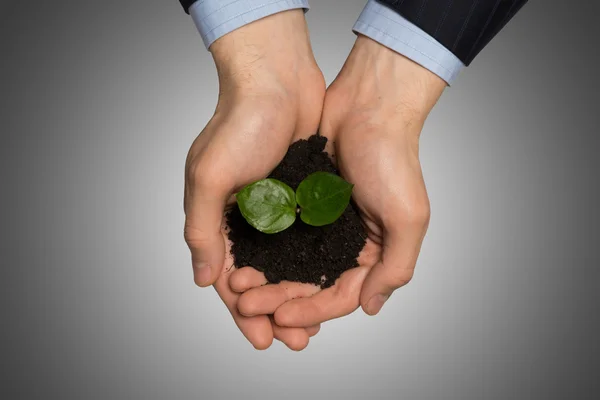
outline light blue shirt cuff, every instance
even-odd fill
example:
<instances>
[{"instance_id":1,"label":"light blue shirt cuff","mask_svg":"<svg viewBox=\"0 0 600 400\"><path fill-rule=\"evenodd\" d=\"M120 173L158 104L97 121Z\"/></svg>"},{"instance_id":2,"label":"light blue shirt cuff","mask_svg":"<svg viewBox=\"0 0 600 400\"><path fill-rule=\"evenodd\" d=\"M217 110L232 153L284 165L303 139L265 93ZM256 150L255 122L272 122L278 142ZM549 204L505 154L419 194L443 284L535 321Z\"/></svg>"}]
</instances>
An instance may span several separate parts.
<instances>
[{"instance_id":1,"label":"light blue shirt cuff","mask_svg":"<svg viewBox=\"0 0 600 400\"><path fill-rule=\"evenodd\" d=\"M273 14L288 10L302 8L306 10L309 8L308 0L198 0L190 7L189 11L203 40L207 50L213 42L224 35L252 22Z\"/></svg>"},{"instance_id":2,"label":"light blue shirt cuff","mask_svg":"<svg viewBox=\"0 0 600 400\"><path fill-rule=\"evenodd\" d=\"M437 75L450 85L465 65L454 54L429 35L394 11L374 0L369 0L354 26L353 31L368 37L414 61Z\"/></svg>"}]
</instances>

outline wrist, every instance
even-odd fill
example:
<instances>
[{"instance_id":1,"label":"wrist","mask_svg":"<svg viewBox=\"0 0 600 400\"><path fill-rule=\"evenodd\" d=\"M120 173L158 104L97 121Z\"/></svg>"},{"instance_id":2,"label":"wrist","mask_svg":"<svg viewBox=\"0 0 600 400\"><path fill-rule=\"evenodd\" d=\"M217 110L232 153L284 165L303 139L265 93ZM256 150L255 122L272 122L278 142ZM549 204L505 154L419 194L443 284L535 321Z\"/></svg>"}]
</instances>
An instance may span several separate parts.
<instances>
[{"instance_id":1,"label":"wrist","mask_svg":"<svg viewBox=\"0 0 600 400\"><path fill-rule=\"evenodd\" d=\"M242 27L222 37L213 43L210 49L217 68L221 89L235 89L257 91L269 91L283 87L288 88L297 82L297 74L307 70L318 69L313 55L303 11L296 9L282 12L263 18Z\"/></svg>"},{"instance_id":2,"label":"wrist","mask_svg":"<svg viewBox=\"0 0 600 400\"><path fill-rule=\"evenodd\" d=\"M362 35L358 35L356 42L343 68L330 90L341 92L346 99L351 99L353 111L361 110L371 113L375 112L382 114L382 118L391 119L398 117L411 120L414 125L422 124L447 85L445 81L425 68L396 52Z\"/></svg>"},{"instance_id":3,"label":"wrist","mask_svg":"<svg viewBox=\"0 0 600 400\"><path fill-rule=\"evenodd\" d=\"M317 131L321 116L325 91L325 83L323 75L317 65L313 55L303 10L289 10L263 18L233 31L215 41L210 49L215 61L219 77L219 98L214 115L227 115L234 109L243 109L264 121L276 121L294 125L294 130L289 131L310 135Z\"/></svg>"}]
</instances>

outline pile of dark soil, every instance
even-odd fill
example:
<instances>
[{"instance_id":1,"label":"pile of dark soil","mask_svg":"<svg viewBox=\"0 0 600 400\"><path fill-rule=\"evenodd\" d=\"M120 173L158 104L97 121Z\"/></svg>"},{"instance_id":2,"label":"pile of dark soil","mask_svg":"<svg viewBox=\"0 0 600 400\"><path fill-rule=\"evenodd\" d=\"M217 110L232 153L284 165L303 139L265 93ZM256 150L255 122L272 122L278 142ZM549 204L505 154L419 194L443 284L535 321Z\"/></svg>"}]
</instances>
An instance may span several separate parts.
<instances>
[{"instance_id":1,"label":"pile of dark soil","mask_svg":"<svg viewBox=\"0 0 600 400\"><path fill-rule=\"evenodd\" d=\"M332 286L336 280L344 271L358 266L356 259L364 246L367 236L358 214L351 203L340 218L331 225L320 227L309 226L297 218L293 225L282 232L274 234L266 234L257 230L247 223L237 207L228 213L227 222L230 229L228 235L233 244L231 251L236 267L250 266L264 273L269 282L278 283L285 280L316 284L324 288ZM303 179L313 172L322 171L339 174L328 155L324 150L327 138L317 135L312 136L307 140L301 140L292 144L283 160L269 177L277 179L287 184L295 190Z\"/></svg>"}]
</instances>

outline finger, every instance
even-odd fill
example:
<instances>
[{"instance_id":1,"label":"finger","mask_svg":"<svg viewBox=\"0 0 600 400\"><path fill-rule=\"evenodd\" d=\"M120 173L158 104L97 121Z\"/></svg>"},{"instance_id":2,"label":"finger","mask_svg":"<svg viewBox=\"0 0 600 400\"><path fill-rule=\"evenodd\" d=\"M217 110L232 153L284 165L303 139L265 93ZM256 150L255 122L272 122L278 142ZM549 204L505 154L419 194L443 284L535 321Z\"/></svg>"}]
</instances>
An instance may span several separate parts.
<instances>
[{"instance_id":1,"label":"finger","mask_svg":"<svg viewBox=\"0 0 600 400\"><path fill-rule=\"evenodd\" d=\"M268 282L263 273L257 270L252 267L242 267L244 268L237 269L232 272L229 281L230 286L233 291L238 293L242 293L252 288L259 287L267 284Z\"/></svg>"},{"instance_id":2,"label":"finger","mask_svg":"<svg viewBox=\"0 0 600 400\"><path fill-rule=\"evenodd\" d=\"M321 326L320 324L305 328L307 333L311 337L315 336L320 330Z\"/></svg>"},{"instance_id":3,"label":"finger","mask_svg":"<svg viewBox=\"0 0 600 400\"><path fill-rule=\"evenodd\" d=\"M242 315L249 316L272 314L284 303L291 300L302 297L310 297L321 289L315 285L284 281L278 284L271 284L251 289L242 294L238 302L238 309ZM303 327L316 324L310 324Z\"/></svg>"},{"instance_id":4,"label":"finger","mask_svg":"<svg viewBox=\"0 0 600 400\"><path fill-rule=\"evenodd\" d=\"M308 345L309 337L315 336L320 330L320 325L311 326L305 329L299 328L289 328L281 327L275 324L272 318L274 338L282 342L290 349L296 351L302 350ZM230 286L234 292L242 292L254 287L259 287L267 283L263 273L251 267L245 267L232 272L229 279Z\"/></svg>"},{"instance_id":5,"label":"finger","mask_svg":"<svg viewBox=\"0 0 600 400\"><path fill-rule=\"evenodd\" d=\"M424 236L424 232L420 233L418 229L405 229L402 234L395 232L387 232L384 238L383 251L380 261L372 268L365 281L361 291L360 303L365 313L369 315L376 315L395 290L405 285L412 279L416 262Z\"/></svg>"},{"instance_id":6,"label":"finger","mask_svg":"<svg viewBox=\"0 0 600 400\"><path fill-rule=\"evenodd\" d=\"M217 292L229 310L236 324L242 333L255 348L259 350L264 350L271 346L274 336L272 324L268 316L264 315L249 317L243 316L238 312L237 305L240 295L231 290L228 284L230 272L225 272L219 278L214 285Z\"/></svg>"},{"instance_id":7,"label":"finger","mask_svg":"<svg viewBox=\"0 0 600 400\"><path fill-rule=\"evenodd\" d=\"M335 285L316 294L308 298L300 298L289 301L283 304L275 311L274 318L277 325L289 327L307 327L316 325L326 321L348 315L358 308L360 296L361 287L368 272L368 267L357 267L343 273L341 277L337 280Z\"/></svg>"},{"instance_id":8,"label":"finger","mask_svg":"<svg viewBox=\"0 0 600 400\"><path fill-rule=\"evenodd\" d=\"M276 324L271 320L274 334L274 337L282 342L290 349L294 351L300 351L304 349L308 346L309 342L309 335L305 329L301 328L293 328L281 327Z\"/></svg>"},{"instance_id":9,"label":"finger","mask_svg":"<svg viewBox=\"0 0 600 400\"><path fill-rule=\"evenodd\" d=\"M213 193L203 189L195 184L186 198L186 219L184 233L186 241L191 252L195 283L199 286L205 287L214 283L219 276L224 262L225 244L221 231L221 227L226 196Z\"/></svg>"}]
</instances>

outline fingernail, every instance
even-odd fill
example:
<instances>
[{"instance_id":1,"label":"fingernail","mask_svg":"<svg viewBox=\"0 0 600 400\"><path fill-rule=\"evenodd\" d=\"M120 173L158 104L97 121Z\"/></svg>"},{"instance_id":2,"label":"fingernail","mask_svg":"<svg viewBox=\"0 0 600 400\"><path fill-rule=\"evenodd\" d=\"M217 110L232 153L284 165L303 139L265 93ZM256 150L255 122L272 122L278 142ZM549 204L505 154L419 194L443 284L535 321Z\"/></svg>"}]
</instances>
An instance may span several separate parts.
<instances>
[{"instance_id":1,"label":"fingernail","mask_svg":"<svg viewBox=\"0 0 600 400\"><path fill-rule=\"evenodd\" d=\"M196 271L197 283L204 286L209 284L211 279L211 269L209 265L203 264L194 268L196 268Z\"/></svg>"},{"instance_id":2,"label":"fingernail","mask_svg":"<svg viewBox=\"0 0 600 400\"><path fill-rule=\"evenodd\" d=\"M367 305L367 308L368 314L373 315L377 314L383 306L386 301L388 300L389 296L384 295L380 294L377 294L370 299Z\"/></svg>"}]
</instances>

